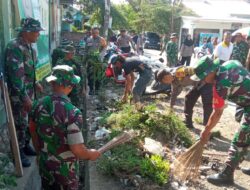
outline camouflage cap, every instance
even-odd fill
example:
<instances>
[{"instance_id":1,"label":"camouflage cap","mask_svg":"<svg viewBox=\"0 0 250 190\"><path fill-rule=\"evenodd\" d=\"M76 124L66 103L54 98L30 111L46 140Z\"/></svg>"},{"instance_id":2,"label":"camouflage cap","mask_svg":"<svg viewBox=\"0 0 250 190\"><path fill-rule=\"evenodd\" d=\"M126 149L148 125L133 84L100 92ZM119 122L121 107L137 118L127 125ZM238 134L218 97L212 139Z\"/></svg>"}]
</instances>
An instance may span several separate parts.
<instances>
[{"instance_id":1,"label":"camouflage cap","mask_svg":"<svg viewBox=\"0 0 250 190\"><path fill-rule=\"evenodd\" d=\"M51 75L46 78L46 81L49 83L53 81L60 85L68 86L75 85L79 83L81 79L79 76L75 75L74 74L73 68L67 65L57 65L52 69L53 71Z\"/></svg>"},{"instance_id":2,"label":"camouflage cap","mask_svg":"<svg viewBox=\"0 0 250 190\"><path fill-rule=\"evenodd\" d=\"M65 46L70 45L74 44L72 43L74 42L69 40L65 38L61 40L60 45L61 46Z\"/></svg>"},{"instance_id":3,"label":"camouflage cap","mask_svg":"<svg viewBox=\"0 0 250 190\"><path fill-rule=\"evenodd\" d=\"M177 34L176 33L172 33L170 37L170 39L175 38L177 38Z\"/></svg>"},{"instance_id":4,"label":"camouflage cap","mask_svg":"<svg viewBox=\"0 0 250 190\"><path fill-rule=\"evenodd\" d=\"M17 28L17 31L22 32L37 32L45 30L41 27L41 23L37 20L36 20L33 18L23 18L21 21L21 26Z\"/></svg>"},{"instance_id":5,"label":"camouflage cap","mask_svg":"<svg viewBox=\"0 0 250 190\"><path fill-rule=\"evenodd\" d=\"M75 47L70 45L66 45L68 46L66 46L61 50L65 53L75 53Z\"/></svg>"},{"instance_id":6,"label":"camouflage cap","mask_svg":"<svg viewBox=\"0 0 250 190\"><path fill-rule=\"evenodd\" d=\"M204 56L198 61L196 66L194 67L194 71L195 75L194 75L190 78L195 81L199 81L205 79L206 76L210 73L215 71L219 68L220 64L220 60L218 59L213 60L213 59L208 56Z\"/></svg>"}]
</instances>

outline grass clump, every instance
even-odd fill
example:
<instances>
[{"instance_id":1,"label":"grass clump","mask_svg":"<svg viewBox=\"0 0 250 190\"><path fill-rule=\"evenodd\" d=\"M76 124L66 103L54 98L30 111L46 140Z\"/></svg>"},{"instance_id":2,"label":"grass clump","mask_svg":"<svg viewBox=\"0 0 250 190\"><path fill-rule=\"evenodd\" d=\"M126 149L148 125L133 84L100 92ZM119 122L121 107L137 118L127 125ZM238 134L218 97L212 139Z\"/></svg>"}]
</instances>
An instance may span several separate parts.
<instances>
[{"instance_id":1,"label":"grass clump","mask_svg":"<svg viewBox=\"0 0 250 190\"><path fill-rule=\"evenodd\" d=\"M106 175L117 175L120 177L124 176L125 177L129 175L140 175L143 177L150 179L159 185L163 185L167 183L169 178L170 166L169 162L165 160L159 155L153 155L147 158L144 157L142 151L138 146L137 141L134 141L129 143L121 145L111 150L109 154L105 154L99 159L97 163L97 169ZM120 133L116 131L115 133Z\"/></svg>"},{"instance_id":2,"label":"grass clump","mask_svg":"<svg viewBox=\"0 0 250 190\"><path fill-rule=\"evenodd\" d=\"M120 146L111 150L111 155L104 154L99 160L97 164L97 168L102 172L107 175L115 175L117 171L118 172L120 173L129 174L138 173L140 164L142 162L143 158L140 151L136 146L136 145L132 143L129 143L121 145Z\"/></svg>"},{"instance_id":3,"label":"grass clump","mask_svg":"<svg viewBox=\"0 0 250 190\"><path fill-rule=\"evenodd\" d=\"M109 137L109 140L119 135L123 131L132 129L137 131L139 135L129 143L124 144L112 149L100 158L97 163L97 168L106 175L117 175L118 173L125 176L132 175L139 175L146 179L150 179L159 185L163 185L167 183L169 179L170 166L169 162L158 155L145 155L141 147L145 137L150 137L156 140L160 141L164 144L173 141L186 146L187 147L191 146L193 143L192 137L189 131L179 117L172 112L158 113L155 105L150 105L138 110L132 105L123 105L120 109L106 117L103 121L107 126L111 128L111 133Z\"/></svg>"},{"instance_id":4,"label":"grass clump","mask_svg":"<svg viewBox=\"0 0 250 190\"><path fill-rule=\"evenodd\" d=\"M165 142L166 143L170 141L174 138L181 144L187 147L191 146L193 143L191 135L189 131L184 124L177 115L172 112L168 112L163 114L156 111L156 106L152 105L147 106L138 112L133 105L125 105L122 110L112 114L107 118L107 125L108 125L115 129L132 129L139 130L141 135L140 134L141 139L147 136L154 138L157 138L157 135L162 134Z\"/></svg>"},{"instance_id":5,"label":"grass clump","mask_svg":"<svg viewBox=\"0 0 250 190\"><path fill-rule=\"evenodd\" d=\"M17 186L16 181L16 177L14 175L7 172L6 173L5 167L9 165L11 161L8 156L4 155L5 154L0 153L0 189L9 189L11 187Z\"/></svg>"},{"instance_id":6,"label":"grass clump","mask_svg":"<svg viewBox=\"0 0 250 190\"><path fill-rule=\"evenodd\" d=\"M168 182L170 169L170 165L169 161L163 159L161 156L157 155L153 155L149 158L145 158L141 163L141 172L144 177L148 177L149 178L153 181L160 185L166 184Z\"/></svg>"}]
</instances>

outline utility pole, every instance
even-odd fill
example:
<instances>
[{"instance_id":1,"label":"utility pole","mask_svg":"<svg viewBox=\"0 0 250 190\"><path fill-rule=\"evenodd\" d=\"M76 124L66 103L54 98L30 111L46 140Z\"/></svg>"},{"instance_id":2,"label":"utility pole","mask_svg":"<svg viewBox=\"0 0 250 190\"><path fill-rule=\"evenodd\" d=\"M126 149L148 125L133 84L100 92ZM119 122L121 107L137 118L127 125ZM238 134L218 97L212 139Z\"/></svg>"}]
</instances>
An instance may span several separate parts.
<instances>
[{"instance_id":1,"label":"utility pole","mask_svg":"<svg viewBox=\"0 0 250 190\"><path fill-rule=\"evenodd\" d=\"M175 0L172 0L171 3L171 30L170 30L172 34L174 31L173 32L174 28L174 8Z\"/></svg>"},{"instance_id":2,"label":"utility pole","mask_svg":"<svg viewBox=\"0 0 250 190\"><path fill-rule=\"evenodd\" d=\"M105 5L104 20L104 31L103 29L104 38L107 38L108 37L108 33L110 18L110 10L111 4L110 0L104 0Z\"/></svg>"}]
</instances>

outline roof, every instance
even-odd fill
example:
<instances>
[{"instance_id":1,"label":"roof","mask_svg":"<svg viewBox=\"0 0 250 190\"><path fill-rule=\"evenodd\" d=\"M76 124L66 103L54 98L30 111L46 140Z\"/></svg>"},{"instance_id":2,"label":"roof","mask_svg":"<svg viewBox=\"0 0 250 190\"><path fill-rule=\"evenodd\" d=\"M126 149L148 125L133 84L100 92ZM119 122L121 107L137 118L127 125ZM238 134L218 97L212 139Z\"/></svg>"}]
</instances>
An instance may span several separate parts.
<instances>
[{"instance_id":1,"label":"roof","mask_svg":"<svg viewBox=\"0 0 250 190\"><path fill-rule=\"evenodd\" d=\"M220 18L221 19L242 18L249 19L250 21L250 3L249 3L245 0L183 0L182 2L186 7L190 9L194 12L200 17L208 18L212 19L216 19Z\"/></svg>"},{"instance_id":2,"label":"roof","mask_svg":"<svg viewBox=\"0 0 250 190\"><path fill-rule=\"evenodd\" d=\"M216 18L206 17L202 17L202 22L203 21L212 22L216 22L231 23L235 22L236 23L244 23L248 24L250 23L250 19L236 18L237 17L233 18ZM198 22L201 21L201 18L200 17L188 16L182 16L182 19L190 21L194 21Z\"/></svg>"}]
</instances>

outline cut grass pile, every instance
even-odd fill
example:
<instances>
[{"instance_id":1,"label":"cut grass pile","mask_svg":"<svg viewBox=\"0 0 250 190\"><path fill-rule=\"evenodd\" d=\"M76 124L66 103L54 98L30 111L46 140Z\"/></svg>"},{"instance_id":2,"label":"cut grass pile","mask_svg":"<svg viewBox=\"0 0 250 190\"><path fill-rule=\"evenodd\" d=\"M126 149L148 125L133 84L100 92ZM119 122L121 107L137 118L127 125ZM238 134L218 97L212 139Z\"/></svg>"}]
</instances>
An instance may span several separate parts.
<instances>
[{"instance_id":1,"label":"cut grass pile","mask_svg":"<svg viewBox=\"0 0 250 190\"><path fill-rule=\"evenodd\" d=\"M155 155L145 154L141 145L145 137L149 137L162 142L164 145L174 141L177 144L188 147L192 145L193 141L190 133L178 116L172 112L161 113L157 111L156 105L149 105L140 110L136 110L133 105L124 105L115 112L113 113L106 113L101 120L101 124L109 127L112 131L109 140L120 134L123 131L132 129L137 131L139 135L130 142L119 146L104 154L97 162L97 168L106 175L116 175L120 177L120 173L125 176L132 175L130 176L139 175L146 179L150 180L160 185L164 185L169 181L170 169L170 165L169 161L159 155Z\"/></svg>"}]
</instances>

